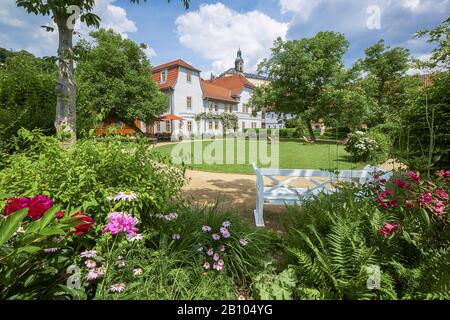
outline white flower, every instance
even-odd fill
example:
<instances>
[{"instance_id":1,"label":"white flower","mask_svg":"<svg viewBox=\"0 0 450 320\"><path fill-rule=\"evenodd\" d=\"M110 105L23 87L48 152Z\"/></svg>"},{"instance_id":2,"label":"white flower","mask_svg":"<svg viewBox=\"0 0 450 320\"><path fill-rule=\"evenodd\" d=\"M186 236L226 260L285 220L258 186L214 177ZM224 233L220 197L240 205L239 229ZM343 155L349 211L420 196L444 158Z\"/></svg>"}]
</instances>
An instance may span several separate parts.
<instances>
[{"instance_id":1,"label":"white flower","mask_svg":"<svg viewBox=\"0 0 450 320\"><path fill-rule=\"evenodd\" d=\"M97 254L95 250L87 250L83 252L80 255L80 257L85 258L92 258L97 256Z\"/></svg>"},{"instance_id":2,"label":"white flower","mask_svg":"<svg viewBox=\"0 0 450 320\"><path fill-rule=\"evenodd\" d=\"M126 287L127 286L123 283L119 283L117 284L113 284L111 287L111 291L113 292L117 292L119 293L124 291Z\"/></svg>"},{"instance_id":3,"label":"white flower","mask_svg":"<svg viewBox=\"0 0 450 320\"><path fill-rule=\"evenodd\" d=\"M139 241L143 239L143 238L142 234L133 233L135 234L131 235L127 235L127 237L128 241L132 242L137 241Z\"/></svg>"},{"instance_id":4,"label":"white flower","mask_svg":"<svg viewBox=\"0 0 450 320\"><path fill-rule=\"evenodd\" d=\"M114 201L118 201L122 200L125 201L132 201L136 199L137 197L137 195L133 192L119 192L119 193L111 199Z\"/></svg>"},{"instance_id":5,"label":"white flower","mask_svg":"<svg viewBox=\"0 0 450 320\"><path fill-rule=\"evenodd\" d=\"M144 271L140 268L135 268L137 269L133 269L133 274L134 276L138 276L142 274L143 272Z\"/></svg>"}]
</instances>

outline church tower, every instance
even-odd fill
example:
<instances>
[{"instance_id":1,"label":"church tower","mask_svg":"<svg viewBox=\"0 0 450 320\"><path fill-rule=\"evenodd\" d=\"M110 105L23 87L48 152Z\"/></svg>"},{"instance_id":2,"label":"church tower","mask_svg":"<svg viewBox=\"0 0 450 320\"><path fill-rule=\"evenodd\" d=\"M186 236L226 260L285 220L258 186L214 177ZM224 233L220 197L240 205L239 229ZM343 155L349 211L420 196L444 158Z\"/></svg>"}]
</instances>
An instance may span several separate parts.
<instances>
[{"instance_id":1,"label":"church tower","mask_svg":"<svg viewBox=\"0 0 450 320\"><path fill-rule=\"evenodd\" d=\"M237 56L235 62L235 71L238 73L244 73L244 61L242 57L242 53L240 48L237 53Z\"/></svg>"}]
</instances>

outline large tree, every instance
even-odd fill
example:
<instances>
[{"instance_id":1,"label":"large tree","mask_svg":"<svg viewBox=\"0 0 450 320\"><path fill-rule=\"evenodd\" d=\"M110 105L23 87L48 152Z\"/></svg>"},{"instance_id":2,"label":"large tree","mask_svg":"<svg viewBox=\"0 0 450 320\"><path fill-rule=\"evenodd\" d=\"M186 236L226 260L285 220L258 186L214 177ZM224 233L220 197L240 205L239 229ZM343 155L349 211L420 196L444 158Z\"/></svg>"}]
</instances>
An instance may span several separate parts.
<instances>
[{"instance_id":1,"label":"large tree","mask_svg":"<svg viewBox=\"0 0 450 320\"><path fill-rule=\"evenodd\" d=\"M259 67L259 72L267 75L270 81L270 85L256 89L252 102L255 106L260 108L269 106L280 112L292 113L304 116L311 139L315 139L313 130L311 126L312 114L323 107L323 95L326 91L331 90L344 81L347 74L344 68L343 56L349 45L343 34L332 32L319 32L314 37L297 40L284 41L280 38L276 40L271 51L271 57L263 61Z\"/></svg>"},{"instance_id":2,"label":"large tree","mask_svg":"<svg viewBox=\"0 0 450 320\"><path fill-rule=\"evenodd\" d=\"M99 115L103 118L110 117L121 121L138 132L142 131L133 123L136 118L148 123L153 123L157 115L163 113L167 107L167 98L158 88L151 76L151 68L150 63L143 50L145 45L140 46L131 40L122 38L120 34L115 33L111 30L101 29L90 34L95 41L93 45L83 41L78 44L75 51L80 53L75 73L75 77L78 83L78 108L82 118L95 119Z\"/></svg>"},{"instance_id":3,"label":"large tree","mask_svg":"<svg viewBox=\"0 0 450 320\"><path fill-rule=\"evenodd\" d=\"M381 40L365 50L365 58L358 61L357 63L366 76L366 85L368 93L377 100L379 108L382 109L387 103L389 91L396 82L403 78L410 66L410 62L411 62L409 50L397 47L395 49L385 45L384 40Z\"/></svg>"},{"instance_id":4,"label":"large tree","mask_svg":"<svg viewBox=\"0 0 450 320\"><path fill-rule=\"evenodd\" d=\"M96 0L16 0L17 6L25 8L28 13L32 13L38 15L50 15L57 27L59 36L59 42L57 54L58 58L58 75L56 89L57 96L55 125L58 136L65 145L72 146L76 141L76 86L73 74L74 70L73 55L73 29L75 8L80 9L80 20L88 26L98 27L100 22L100 18L92 12ZM189 6L190 0L181 0L186 8ZM139 0L129 0L133 3L139 3ZM46 28L50 30L53 28Z\"/></svg>"}]
</instances>

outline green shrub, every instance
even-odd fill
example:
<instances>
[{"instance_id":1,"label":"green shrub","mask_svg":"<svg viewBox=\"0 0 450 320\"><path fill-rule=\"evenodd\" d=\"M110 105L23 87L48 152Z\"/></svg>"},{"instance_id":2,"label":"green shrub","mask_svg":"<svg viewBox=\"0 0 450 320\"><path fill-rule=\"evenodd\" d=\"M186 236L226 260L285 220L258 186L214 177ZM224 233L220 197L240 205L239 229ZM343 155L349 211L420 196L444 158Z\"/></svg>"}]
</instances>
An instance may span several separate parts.
<instances>
[{"instance_id":1,"label":"green shrub","mask_svg":"<svg viewBox=\"0 0 450 320\"><path fill-rule=\"evenodd\" d=\"M132 143L124 143L113 137L108 137L101 142L92 139L78 140L76 147L70 150L63 150L54 138L44 136L38 133L21 130L20 135L20 151L7 157L7 165L0 173L0 192L20 196L31 196L42 194L50 196L57 202L66 207L81 207L94 215L109 213L113 205L106 198L121 192L127 192L132 191L138 194L136 207L142 211L151 212L164 209L167 200L179 191L185 181L183 170L171 166L169 160L151 151L148 144L143 141L139 141Z\"/></svg>"},{"instance_id":2,"label":"green shrub","mask_svg":"<svg viewBox=\"0 0 450 320\"><path fill-rule=\"evenodd\" d=\"M378 149L371 154L370 160L375 163L383 163L388 160L392 150L393 144L391 137L387 134L385 134L377 130L369 130L367 134L368 138L373 140L378 144Z\"/></svg>"},{"instance_id":3,"label":"green shrub","mask_svg":"<svg viewBox=\"0 0 450 320\"><path fill-rule=\"evenodd\" d=\"M448 299L450 295L450 274L448 267L450 260L450 251L448 244L450 240L448 191L450 187L448 179L450 172L440 172L441 176L431 181L422 179L413 172L396 174L394 178L386 182L379 178L372 183L364 186L342 186L338 192L331 195L322 194L317 197L305 201L301 208L291 207L289 214L285 218L285 224L287 229L286 242L290 258L290 268L295 270L297 286L293 294L295 298L306 299ZM369 276L375 265L380 271L380 287L368 287Z\"/></svg>"},{"instance_id":4,"label":"green shrub","mask_svg":"<svg viewBox=\"0 0 450 320\"><path fill-rule=\"evenodd\" d=\"M345 151L351 153L352 161L357 162L365 162L370 161L375 162L381 158L383 158L379 155L383 153L380 143L373 138L361 131L356 131L356 132L349 134L347 142L345 146ZM383 136L380 134L373 134L384 143L382 139Z\"/></svg>"}]
</instances>

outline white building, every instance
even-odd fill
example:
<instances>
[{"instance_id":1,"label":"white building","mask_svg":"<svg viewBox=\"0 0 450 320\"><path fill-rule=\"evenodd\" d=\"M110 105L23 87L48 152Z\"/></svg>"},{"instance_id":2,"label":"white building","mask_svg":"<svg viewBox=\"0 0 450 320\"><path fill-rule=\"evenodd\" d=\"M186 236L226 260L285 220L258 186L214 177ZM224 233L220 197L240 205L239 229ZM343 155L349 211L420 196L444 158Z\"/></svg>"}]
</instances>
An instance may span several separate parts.
<instances>
[{"instance_id":1,"label":"white building","mask_svg":"<svg viewBox=\"0 0 450 320\"><path fill-rule=\"evenodd\" d=\"M152 75L159 87L168 97L168 105L167 112L158 118L153 128L153 134L163 134L172 136L183 135L195 135L208 133L215 134L221 134L223 129L221 121L212 119L196 119L197 115L205 113L221 114L225 112L234 114L238 117L237 130L262 127L262 112L253 115L253 110L248 104L255 86L240 73L207 81L201 79L199 70L180 59L153 68Z\"/></svg>"}]
</instances>

